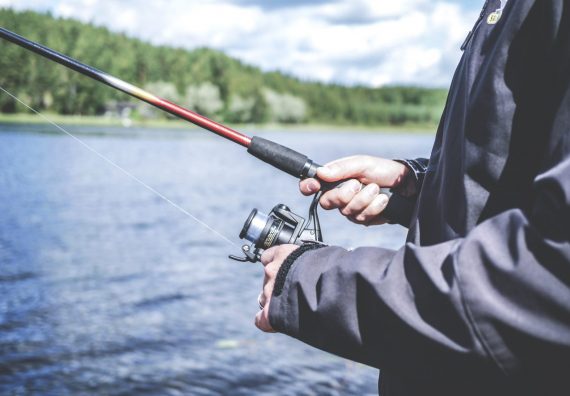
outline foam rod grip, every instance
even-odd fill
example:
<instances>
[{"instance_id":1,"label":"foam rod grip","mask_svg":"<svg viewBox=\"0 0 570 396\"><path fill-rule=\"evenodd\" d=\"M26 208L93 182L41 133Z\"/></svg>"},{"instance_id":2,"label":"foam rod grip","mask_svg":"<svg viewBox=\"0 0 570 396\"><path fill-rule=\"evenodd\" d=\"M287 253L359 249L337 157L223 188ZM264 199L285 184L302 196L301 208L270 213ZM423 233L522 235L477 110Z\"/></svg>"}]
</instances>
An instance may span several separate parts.
<instances>
[{"instance_id":1,"label":"foam rod grip","mask_svg":"<svg viewBox=\"0 0 570 396\"><path fill-rule=\"evenodd\" d=\"M313 177L316 173L316 166L307 156L272 141L256 136L251 139L250 145L248 149L248 153L265 162L297 178L301 178Z\"/></svg>"}]
</instances>

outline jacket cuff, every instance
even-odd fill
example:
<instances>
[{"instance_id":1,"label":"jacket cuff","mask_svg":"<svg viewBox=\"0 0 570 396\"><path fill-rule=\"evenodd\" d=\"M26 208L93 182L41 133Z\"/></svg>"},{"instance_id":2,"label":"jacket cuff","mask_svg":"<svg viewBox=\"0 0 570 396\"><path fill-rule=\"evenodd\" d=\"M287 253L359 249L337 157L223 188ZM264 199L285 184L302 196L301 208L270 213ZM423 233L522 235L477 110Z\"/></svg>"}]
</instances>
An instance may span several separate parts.
<instances>
[{"instance_id":1,"label":"jacket cuff","mask_svg":"<svg viewBox=\"0 0 570 396\"><path fill-rule=\"evenodd\" d=\"M294 262L304 253L308 251L315 250L323 247L327 245L325 245L318 243L305 243L296 250L291 253L285 260L281 266L276 277L276 279L273 291L273 296L280 296L283 290L287 276Z\"/></svg>"},{"instance_id":2,"label":"jacket cuff","mask_svg":"<svg viewBox=\"0 0 570 396\"><path fill-rule=\"evenodd\" d=\"M292 279L300 265L292 265L302 258L309 257L314 251L327 246L319 243L305 243L298 249L292 252L286 259L282 265L277 275L273 293L270 303L269 312L269 321L272 327L277 331L287 334L292 335L297 333L296 325L297 321L295 317L296 309L291 309L288 293L291 286Z\"/></svg>"},{"instance_id":3,"label":"jacket cuff","mask_svg":"<svg viewBox=\"0 0 570 396\"><path fill-rule=\"evenodd\" d=\"M402 183L402 187L396 187L391 190L392 194L388 204L381 215L391 224L399 224L405 227L409 227L415 208L418 195L422 185L429 161L429 159L419 158L417 159L408 159L402 160L398 159L394 161L404 164L410 171L406 180Z\"/></svg>"},{"instance_id":4,"label":"jacket cuff","mask_svg":"<svg viewBox=\"0 0 570 396\"><path fill-rule=\"evenodd\" d=\"M418 194L422 186L424 178L428 168L429 160L424 158L419 158L417 159L395 159L394 161L404 164L410 171L409 177L413 177L414 181L413 185L415 194L414 195ZM392 191L408 198L411 194L398 188L396 188ZM408 182L403 184L408 185Z\"/></svg>"}]
</instances>

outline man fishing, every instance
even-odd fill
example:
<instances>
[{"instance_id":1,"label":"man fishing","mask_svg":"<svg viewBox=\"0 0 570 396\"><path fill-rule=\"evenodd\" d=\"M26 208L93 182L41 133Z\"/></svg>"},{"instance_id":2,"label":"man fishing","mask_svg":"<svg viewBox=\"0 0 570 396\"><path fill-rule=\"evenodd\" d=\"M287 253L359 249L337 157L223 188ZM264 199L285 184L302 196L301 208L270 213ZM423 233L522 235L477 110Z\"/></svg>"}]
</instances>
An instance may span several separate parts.
<instances>
[{"instance_id":1,"label":"man fishing","mask_svg":"<svg viewBox=\"0 0 570 396\"><path fill-rule=\"evenodd\" d=\"M255 324L263 331L284 333L321 349L381 369L380 392L384 395L567 395L570 391L570 177L570 4L562 0L489 0L463 46L464 53L453 80L430 159L399 161L360 156L341 159L319 169L317 175L322 181L356 179L322 195L321 204L325 209L338 208L349 220L369 226L387 221L409 225L407 244L397 251L370 247L348 251L336 246L324 247L314 244L277 246L264 252L265 280ZM398 218L386 219L381 215L388 199L379 188L392 188L394 202L411 202L410 211ZM315 193L321 186L315 178L302 181L299 189L305 194Z\"/></svg>"}]
</instances>

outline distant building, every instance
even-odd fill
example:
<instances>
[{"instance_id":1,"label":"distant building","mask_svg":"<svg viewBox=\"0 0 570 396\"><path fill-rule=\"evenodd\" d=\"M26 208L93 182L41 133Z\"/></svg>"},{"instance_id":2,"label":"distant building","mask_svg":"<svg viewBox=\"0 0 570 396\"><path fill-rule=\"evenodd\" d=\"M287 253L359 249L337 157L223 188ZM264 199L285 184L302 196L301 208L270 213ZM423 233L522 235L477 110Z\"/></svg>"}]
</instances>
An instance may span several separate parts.
<instances>
[{"instance_id":1,"label":"distant building","mask_svg":"<svg viewBox=\"0 0 570 396\"><path fill-rule=\"evenodd\" d=\"M112 102L108 103L105 107L105 111L104 116L108 118L117 118L121 119L123 126L128 127L132 125L131 114L137 109L137 105L131 102L121 101L123 102Z\"/></svg>"}]
</instances>

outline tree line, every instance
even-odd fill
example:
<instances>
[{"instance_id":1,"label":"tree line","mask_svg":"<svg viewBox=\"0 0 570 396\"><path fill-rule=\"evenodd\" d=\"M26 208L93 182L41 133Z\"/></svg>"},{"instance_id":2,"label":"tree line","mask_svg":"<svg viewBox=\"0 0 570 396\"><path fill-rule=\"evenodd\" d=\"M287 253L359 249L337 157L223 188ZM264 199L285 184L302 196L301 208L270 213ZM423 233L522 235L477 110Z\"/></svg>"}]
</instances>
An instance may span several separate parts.
<instances>
[{"instance_id":1,"label":"tree line","mask_svg":"<svg viewBox=\"0 0 570 396\"><path fill-rule=\"evenodd\" d=\"M206 48L191 50L166 46L156 46L104 28L46 14L29 11L20 12L9 9L0 9L0 25L8 29L134 84L146 88L153 93L186 106L201 113L227 122L244 123L260 123L271 122L294 123L304 122L371 125L428 124L437 123L445 101L447 90L415 87L391 87L373 88L362 86L351 87L340 85L306 81L278 72L263 72L257 68L230 57L219 51ZM162 117L163 115L101 84L4 41L0 41L0 85L13 92L36 109L67 115L102 115L116 104L129 101L136 104L135 117ZM0 95L0 111L4 113L23 112L23 108L6 95Z\"/></svg>"}]
</instances>

